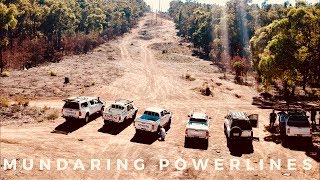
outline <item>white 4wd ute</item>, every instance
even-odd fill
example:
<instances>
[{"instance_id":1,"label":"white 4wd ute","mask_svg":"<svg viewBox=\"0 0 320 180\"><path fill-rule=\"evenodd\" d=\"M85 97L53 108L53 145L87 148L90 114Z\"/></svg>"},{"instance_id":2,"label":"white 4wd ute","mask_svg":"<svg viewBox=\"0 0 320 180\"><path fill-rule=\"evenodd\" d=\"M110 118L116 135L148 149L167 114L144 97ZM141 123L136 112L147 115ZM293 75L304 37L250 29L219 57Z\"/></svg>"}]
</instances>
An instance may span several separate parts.
<instances>
[{"instance_id":1,"label":"white 4wd ute","mask_svg":"<svg viewBox=\"0 0 320 180\"><path fill-rule=\"evenodd\" d=\"M124 100L117 100L113 103L112 103L110 107L106 108L103 114L104 123L112 122L121 123L129 119L133 119L134 120L138 111L138 108L132 105L132 102L134 101Z\"/></svg>"},{"instance_id":2,"label":"white 4wd ute","mask_svg":"<svg viewBox=\"0 0 320 180\"><path fill-rule=\"evenodd\" d=\"M241 141L241 140L252 143L253 136L253 132L252 127L257 127L258 125L258 116L259 115L255 114L248 116L243 112L231 112L225 117L224 122L224 132L226 136L228 142L235 140Z\"/></svg>"},{"instance_id":3,"label":"white 4wd ute","mask_svg":"<svg viewBox=\"0 0 320 180\"><path fill-rule=\"evenodd\" d=\"M190 118L187 124L185 134L185 145L188 145L191 138L197 138L204 139L205 141L206 146L208 145L209 133L209 117L204 113L199 113L195 112L188 116L190 117Z\"/></svg>"},{"instance_id":4,"label":"white 4wd ute","mask_svg":"<svg viewBox=\"0 0 320 180\"><path fill-rule=\"evenodd\" d=\"M134 121L134 126L136 130L136 133L149 132L150 132L155 134L159 132L160 128L160 126L165 127L170 127L171 123L172 113L162 108L150 107L152 108L147 108L141 117L140 117Z\"/></svg>"},{"instance_id":5,"label":"white 4wd ute","mask_svg":"<svg viewBox=\"0 0 320 180\"><path fill-rule=\"evenodd\" d=\"M82 96L80 97L71 97L64 100L62 100L66 102L65 103L62 110L62 116L67 119L65 120L74 119L84 119L86 123L87 122L89 121L89 118L92 114L99 113L103 112L104 108L105 107L104 102L101 101L99 97L90 97Z\"/></svg>"},{"instance_id":6,"label":"white 4wd ute","mask_svg":"<svg viewBox=\"0 0 320 180\"><path fill-rule=\"evenodd\" d=\"M304 138L311 142L312 138L312 134L310 122L309 123L308 117L304 112L296 111L289 111L288 113L280 112L278 114L280 122L280 132L283 137L285 137L285 140L288 140L288 138L295 137Z\"/></svg>"}]
</instances>

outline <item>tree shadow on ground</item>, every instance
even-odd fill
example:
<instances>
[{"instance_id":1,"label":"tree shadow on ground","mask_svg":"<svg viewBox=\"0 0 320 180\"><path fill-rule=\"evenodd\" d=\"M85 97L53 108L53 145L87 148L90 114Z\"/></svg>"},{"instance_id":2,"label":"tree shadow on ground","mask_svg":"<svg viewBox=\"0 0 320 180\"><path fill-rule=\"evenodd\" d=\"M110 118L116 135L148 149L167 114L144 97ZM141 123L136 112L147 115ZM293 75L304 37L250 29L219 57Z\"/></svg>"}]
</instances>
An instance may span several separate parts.
<instances>
[{"instance_id":1,"label":"tree shadow on ground","mask_svg":"<svg viewBox=\"0 0 320 180\"><path fill-rule=\"evenodd\" d=\"M104 124L103 127L101 127L98 131L98 132L105 133L113 135L117 135L123 131L125 129L132 124L133 120L134 119L129 119L121 123L109 122Z\"/></svg>"},{"instance_id":2,"label":"tree shadow on ground","mask_svg":"<svg viewBox=\"0 0 320 180\"><path fill-rule=\"evenodd\" d=\"M97 113L92 115L91 115L88 122L84 122L86 121L82 119L66 119L65 122L64 122L56 127L51 133L65 134L66 135L75 131L79 129L89 123L95 120L101 116L101 114Z\"/></svg>"},{"instance_id":3,"label":"tree shadow on ground","mask_svg":"<svg viewBox=\"0 0 320 180\"><path fill-rule=\"evenodd\" d=\"M270 129L269 126L265 126L265 129L271 134L269 135L264 137L264 140L268 142L273 142L277 144L281 144L284 148L291 150L299 151L303 151L307 154L306 155L318 162L320 162L320 149L318 145L320 140L320 135L313 135L313 140L312 142L308 141L303 140L305 139L300 138L296 138L286 139L282 136L281 137L280 131L278 126L275 127L275 130Z\"/></svg>"}]
</instances>

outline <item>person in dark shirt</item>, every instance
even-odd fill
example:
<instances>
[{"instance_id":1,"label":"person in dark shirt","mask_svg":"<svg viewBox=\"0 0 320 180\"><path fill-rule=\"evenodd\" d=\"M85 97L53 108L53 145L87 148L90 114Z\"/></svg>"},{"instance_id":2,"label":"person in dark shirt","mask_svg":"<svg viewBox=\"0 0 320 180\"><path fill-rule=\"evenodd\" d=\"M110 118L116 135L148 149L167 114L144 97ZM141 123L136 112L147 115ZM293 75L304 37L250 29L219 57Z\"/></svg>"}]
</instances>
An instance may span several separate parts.
<instances>
[{"instance_id":1,"label":"person in dark shirt","mask_svg":"<svg viewBox=\"0 0 320 180\"><path fill-rule=\"evenodd\" d=\"M274 109L271 114L270 112L270 117L269 118L270 122L269 127L272 128L274 127L274 124L276 120L276 114Z\"/></svg>"}]
</instances>

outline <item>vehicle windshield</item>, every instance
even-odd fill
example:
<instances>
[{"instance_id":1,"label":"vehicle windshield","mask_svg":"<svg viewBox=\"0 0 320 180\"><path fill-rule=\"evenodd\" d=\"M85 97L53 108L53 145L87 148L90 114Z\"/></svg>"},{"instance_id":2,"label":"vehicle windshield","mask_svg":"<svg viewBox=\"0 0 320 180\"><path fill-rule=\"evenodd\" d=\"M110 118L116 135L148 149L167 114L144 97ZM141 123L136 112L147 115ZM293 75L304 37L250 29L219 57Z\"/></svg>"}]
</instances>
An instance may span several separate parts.
<instances>
[{"instance_id":1,"label":"vehicle windshield","mask_svg":"<svg viewBox=\"0 0 320 180\"><path fill-rule=\"evenodd\" d=\"M143 115L141 117L142 120L148 120L155 121L159 120L160 117L159 114L160 113L148 111L145 111Z\"/></svg>"},{"instance_id":2,"label":"vehicle windshield","mask_svg":"<svg viewBox=\"0 0 320 180\"><path fill-rule=\"evenodd\" d=\"M159 117L159 113L156 112L146 111L145 110L144 115L155 116L155 117Z\"/></svg>"},{"instance_id":3,"label":"vehicle windshield","mask_svg":"<svg viewBox=\"0 0 320 180\"><path fill-rule=\"evenodd\" d=\"M233 127L237 126L243 130L252 130L252 126L251 126L249 121L245 120L233 120L232 123L232 127Z\"/></svg>"},{"instance_id":4,"label":"vehicle windshield","mask_svg":"<svg viewBox=\"0 0 320 180\"><path fill-rule=\"evenodd\" d=\"M289 116L287 124L288 126L301 127L310 127L310 124L308 120L307 116Z\"/></svg>"},{"instance_id":5,"label":"vehicle windshield","mask_svg":"<svg viewBox=\"0 0 320 180\"><path fill-rule=\"evenodd\" d=\"M207 124L207 120L205 119L204 119L190 118L189 123L194 123Z\"/></svg>"},{"instance_id":6,"label":"vehicle windshield","mask_svg":"<svg viewBox=\"0 0 320 180\"><path fill-rule=\"evenodd\" d=\"M79 103L75 102L66 102L63 107L63 108L74 109L79 110Z\"/></svg>"},{"instance_id":7,"label":"vehicle windshield","mask_svg":"<svg viewBox=\"0 0 320 180\"><path fill-rule=\"evenodd\" d=\"M111 109L116 109L123 110L124 108L124 107L119 105L113 104L111 107Z\"/></svg>"}]
</instances>

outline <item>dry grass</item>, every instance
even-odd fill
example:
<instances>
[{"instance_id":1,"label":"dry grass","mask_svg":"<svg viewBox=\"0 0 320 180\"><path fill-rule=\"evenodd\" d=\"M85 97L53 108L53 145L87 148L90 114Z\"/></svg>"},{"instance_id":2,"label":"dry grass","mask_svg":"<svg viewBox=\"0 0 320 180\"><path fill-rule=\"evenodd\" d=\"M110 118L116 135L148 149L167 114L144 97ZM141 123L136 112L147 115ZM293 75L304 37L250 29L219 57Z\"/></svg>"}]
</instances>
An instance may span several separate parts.
<instances>
[{"instance_id":1,"label":"dry grass","mask_svg":"<svg viewBox=\"0 0 320 180\"><path fill-rule=\"evenodd\" d=\"M212 96L213 94L211 88L214 88L212 87L214 86L210 87L208 83L204 82L206 83L203 83L202 87L200 89L201 94L205 96Z\"/></svg>"},{"instance_id":2,"label":"dry grass","mask_svg":"<svg viewBox=\"0 0 320 180\"><path fill-rule=\"evenodd\" d=\"M51 76L57 76L56 72L52 70L51 70L47 72L49 73L48 74Z\"/></svg>"},{"instance_id":3,"label":"dry grass","mask_svg":"<svg viewBox=\"0 0 320 180\"><path fill-rule=\"evenodd\" d=\"M3 97L0 97L0 107L9 107L10 104L9 100Z\"/></svg>"},{"instance_id":4,"label":"dry grass","mask_svg":"<svg viewBox=\"0 0 320 180\"><path fill-rule=\"evenodd\" d=\"M185 79L189 81L195 81L196 79L189 74L187 74L183 76L183 79Z\"/></svg>"},{"instance_id":5,"label":"dry grass","mask_svg":"<svg viewBox=\"0 0 320 180\"><path fill-rule=\"evenodd\" d=\"M10 73L7 71L5 71L1 73L1 77L9 77Z\"/></svg>"},{"instance_id":6,"label":"dry grass","mask_svg":"<svg viewBox=\"0 0 320 180\"><path fill-rule=\"evenodd\" d=\"M40 112L43 113L44 113L50 109L48 106L43 106L45 107L41 108Z\"/></svg>"},{"instance_id":7,"label":"dry grass","mask_svg":"<svg viewBox=\"0 0 320 180\"><path fill-rule=\"evenodd\" d=\"M29 100L21 97L17 97L13 100L19 105L25 106L23 107L29 106Z\"/></svg>"},{"instance_id":8,"label":"dry grass","mask_svg":"<svg viewBox=\"0 0 320 180\"><path fill-rule=\"evenodd\" d=\"M58 118L59 116L59 112L56 110L51 111L49 114L48 114L46 118L49 120L54 120Z\"/></svg>"}]
</instances>

